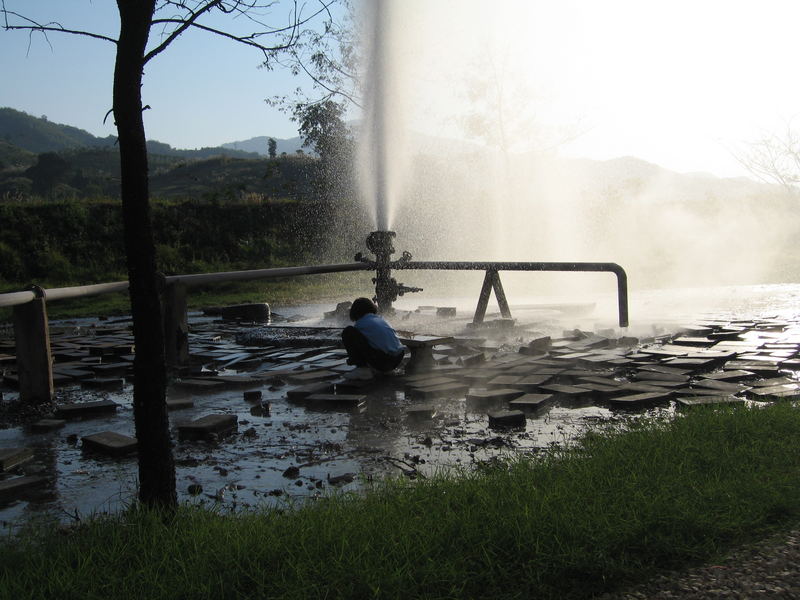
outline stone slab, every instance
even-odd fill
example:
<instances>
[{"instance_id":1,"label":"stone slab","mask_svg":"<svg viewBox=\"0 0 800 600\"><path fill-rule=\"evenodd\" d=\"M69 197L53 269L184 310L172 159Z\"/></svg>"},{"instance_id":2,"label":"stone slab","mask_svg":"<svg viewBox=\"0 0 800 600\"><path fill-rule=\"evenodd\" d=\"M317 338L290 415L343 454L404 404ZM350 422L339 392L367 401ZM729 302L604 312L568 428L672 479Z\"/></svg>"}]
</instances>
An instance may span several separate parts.
<instances>
[{"instance_id":1,"label":"stone slab","mask_svg":"<svg viewBox=\"0 0 800 600\"><path fill-rule=\"evenodd\" d=\"M31 424L31 431L38 433L52 431L64 427L67 421L63 419L53 419L45 418Z\"/></svg>"},{"instance_id":2,"label":"stone slab","mask_svg":"<svg viewBox=\"0 0 800 600\"><path fill-rule=\"evenodd\" d=\"M309 407L314 409L333 410L341 409L348 410L354 410L363 408L366 403L366 395L350 394L312 394L306 398Z\"/></svg>"},{"instance_id":3,"label":"stone slab","mask_svg":"<svg viewBox=\"0 0 800 600\"><path fill-rule=\"evenodd\" d=\"M82 448L86 450L112 456L123 456L135 452L137 448L137 439L132 437L112 431L106 431L82 437Z\"/></svg>"},{"instance_id":4,"label":"stone slab","mask_svg":"<svg viewBox=\"0 0 800 600\"><path fill-rule=\"evenodd\" d=\"M187 398L169 399L166 400L166 405L168 410L176 410L190 408L194 407L194 400L188 396Z\"/></svg>"},{"instance_id":5,"label":"stone slab","mask_svg":"<svg viewBox=\"0 0 800 600\"><path fill-rule=\"evenodd\" d=\"M0 481L0 499L6 500L15 498L27 489L44 484L48 480L44 477L38 476L23 476Z\"/></svg>"},{"instance_id":6,"label":"stone slab","mask_svg":"<svg viewBox=\"0 0 800 600\"><path fill-rule=\"evenodd\" d=\"M437 376L433 376L430 374L426 374L422 377L406 378L406 386L410 388L425 388L443 384L458 383L458 381L451 377Z\"/></svg>"},{"instance_id":7,"label":"stone slab","mask_svg":"<svg viewBox=\"0 0 800 600\"><path fill-rule=\"evenodd\" d=\"M487 387L499 388L503 388L514 385L518 381L522 379L522 375L515 375L501 375L497 376L486 382Z\"/></svg>"},{"instance_id":8,"label":"stone slab","mask_svg":"<svg viewBox=\"0 0 800 600\"><path fill-rule=\"evenodd\" d=\"M699 379L691 385L693 387L711 389L728 394L735 394L750 389L746 386L741 384L709 379Z\"/></svg>"},{"instance_id":9,"label":"stone slab","mask_svg":"<svg viewBox=\"0 0 800 600\"><path fill-rule=\"evenodd\" d=\"M407 408L406 410L406 414L410 419L421 420L429 420L435 418L437 414L435 407L428 405L420 405Z\"/></svg>"},{"instance_id":10,"label":"stone slab","mask_svg":"<svg viewBox=\"0 0 800 600\"><path fill-rule=\"evenodd\" d=\"M757 376L752 371L736 370L724 371L707 374L703 376L704 379L722 381L734 383L751 379Z\"/></svg>"},{"instance_id":11,"label":"stone slab","mask_svg":"<svg viewBox=\"0 0 800 600\"><path fill-rule=\"evenodd\" d=\"M539 386L552 382L554 378L554 375L544 374L533 374L521 378L517 381L512 386L529 392L533 392L537 391Z\"/></svg>"},{"instance_id":12,"label":"stone slab","mask_svg":"<svg viewBox=\"0 0 800 600\"><path fill-rule=\"evenodd\" d=\"M293 389L287 390L286 396L289 401L296 402L303 402L310 395L322 393L328 393L333 391L333 385L329 382L318 382L299 386Z\"/></svg>"},{"instance_id":13,"label":"stone slab","mask_svg":"<svg viewBox=\"0 0 800 600\"><path fill-rule=\"evenodd\" d=\"M610 398L608 400L609 404L616 407L627 407L632 408L650 406L654 404L668 400L672 394L664 393L651 392Z\"/></svg>"},{"instance_id":14,"label":"stone slab","mask_svg":"<svg viewBox=\"0 0 800 600\"><path fill-rule=\"evenodd\" d=\"M33 451L29 448L2 448L0 451L0 472L5 472L32 459L33 457Z\"/></svg>"},{"instance_id":15,"label":"stone slab","mask_svg":"<svg viewBox=\"0 0 800 600\"><path fill-rule=\"evenodd\" d=\"M664 382L684 384L689 383L689 377L686 375L682 375L667 373L662 373L650 371L638 371L634 376L634 380L645 382Z\"/></svg>"},{"instance_id":16,"label":"stone slab","mask_svg":"<svg viewBox=\"0 0 800 600\"><path fill-rule=\"evenodd\" d=\"M467 402L472 403L488 403L508 401L521 397L525 394L524 390L509 388L499 388L487 390L471 390L467 393L466 398Z\"/></svg>"},{"instance_id":17,"label":"stone slab","mask_svg":"<svg viewBox=\"0 0 800 600\"><path fill-rule=\"evenodd\" d=\"M587 397L591 395L590 391L582 387L556 384L548 384L540 386L540 390L554 395L556 399L576 399L582 397Z\"/></svg>"},{"instance_id":18,"label":"stone slab","mask_svg":"<svg viewBox=\"0 0 800 600\"><path fill-rule=\"evenodd\" d=\"M509 407L513 409L522 410L528 410L532 411L539 410L551 404L554 398L553 394L539 394L529 393L509 401Z\"/></svg>"},{"instance_id":19,"label":"stone slab","mask_svg":"<svg viewBox=\"0 0 800 600\"><path fill-rule=\"evenodd\" d=\"M488 412L489 427L494 429L523 428L526 426L526 414L521 410L500 410L498 411L492 411Z\"/></svg>"},{"instance_id":20,"label":"stone slab","mask_svg":"<svg viewBox=\"0 0 800 600\"><path fill-rule=\"evenodd\" d=\"M103 414L112 413L116 411L119 405L113 401L107 400L96 401L81 403L71 403L56 406L55 417L66 419Z\"/></svg>"},{"instance_id":21,"label":"stone slab","mask_svg":"<svg viewBox=\"0 0 800 600\"><path fill-rule=\"evenodd\" d=\"M454 341L454 337L425 336L424 335L414 335L416 336L402 337L398 337L401 343L411 349L422 348L430 348L436 345L443 344L449 344Z\"/></svg>"},{"instance_id":22,"label":"stone slab","mask_svg":"<svg viewBox=\"0 0 800 600\"><path fill-rule=\"evenodd\" d=\"M124 380L121 378L110 378L105 377L99 378L85 379L81 380L81 387L87 389L110 391L119 391L123 389L124 385Z\"/></svg>"},{"instance_id":23,"label":"stone slab","mask_svg":"<svg viewBox=\"0 0 800 600\"><path fill-rule=\"evenodd\" d=\"M779 386L769 387L755 387L747 391L746 394L751 399L764 401L772 399L780 399L784 400L800 398L800 390L797 389L797 386Z\"/></svg>"},{"instance_id":24,"label":"stone slab","mask_svg":"<svg viewBox=\"0 0 800 600\"><path fill-rule=\"evenodd\" d=\"M212 391L221 389L225 387L225 383L212 378L194 379L189 378L176 381L174 385L179 388L189 390L196 392Z\"/></svg>"},{"instance_id":25,"label":"stone slab","mask_svg":"<svg viewBox=\"0 0 800 600\"><path fill-rule=\"evenodd\" d=\"M706 396L702 396L680 397L676 398L676 402L679 408L689 408L699 406L734 404L740 404L744 403L744 399L723 395L708 395Z\"/></svg>"},{"instance_id":26,"label":"stone slab","mask_svg":"<svg viewBox=\"0 0 800 600\"><path fill-rule=\"evenodd\" d=\"M468 383L453 382L455 383L446 383L437 385L422 387L409 388L409 394L418 397L426 398L449 397L461 395L469 389Z\"/></svg>"},{"instance_id":27,"label":"stone slab","mask_svg":"<svg viewBox=\"0 0 800 600\"><path fill-rule=\"evenodd\" d=\"M287 380L292 383L301 384L311 383L328 379L333 379L339 376L339 373L328 370L314 370L316 371L298 372L294 372L286 376Z\"/></svg>"},{"instance_id":28,"label":"stone slab","mask_svg":"<svg viewBox=\"0 0 800 600\"><path fill-rule=\"evenodd\" d=\"M202 439L207 439L214 435L224 435L237 429L238 423L238 418L236 415L224 414L213 414L204 416L189 423L182 424L177 427L180 438L193 440Z\"/></svg>"}]
</instances>

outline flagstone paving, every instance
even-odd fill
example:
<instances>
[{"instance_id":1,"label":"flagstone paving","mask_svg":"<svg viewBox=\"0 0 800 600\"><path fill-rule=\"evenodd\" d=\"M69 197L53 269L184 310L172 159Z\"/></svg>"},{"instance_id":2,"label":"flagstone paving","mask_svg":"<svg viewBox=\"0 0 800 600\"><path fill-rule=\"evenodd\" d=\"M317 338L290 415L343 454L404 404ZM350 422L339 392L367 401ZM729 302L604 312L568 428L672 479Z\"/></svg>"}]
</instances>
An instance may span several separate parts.
<instances>
[{"instance_id":1,"label":"flagstone paving","mask_svg":"<svg viewBox=\"0 0 800 600\"><path fill-rule=\"evenodd\" d=\"M483 462L501 451L541 452L606 420L624 420L707 404L788 401L800 398L800 319L759 318L748 321L702 320L675 333L637 341L608 332L565 331L562 337L535 335L527 340L513 328L472 329L464 336L406 336L423 360L410 369L364 381L343 377L349 370L337 328L273 328L210 320L190 328L190 365L173 374L168 393L169 417L176 442L175 455L181 498L201 502L221 502L242 507L286 497L314 496L331 483L357 488L359 479L351 474L402 473L413 478L445 466ZM132 416L133 340L127 324L98 325L91 333L51 332L57 395L52 415L0 431L0 457L22 451L22 462L3 464L0 480L0 519L22 514L28 505L88 510L111 498L129 497L135 478L135 435ZM13 343L1 341L2 402L14 401L16 378ZM282 474L292 465L300 470L290 482ZM105 450L105 456L81 449ZM422 457L409 463L407 455ZM127 450L114 452L115 443Z\"/></svg>"}]
</instances>

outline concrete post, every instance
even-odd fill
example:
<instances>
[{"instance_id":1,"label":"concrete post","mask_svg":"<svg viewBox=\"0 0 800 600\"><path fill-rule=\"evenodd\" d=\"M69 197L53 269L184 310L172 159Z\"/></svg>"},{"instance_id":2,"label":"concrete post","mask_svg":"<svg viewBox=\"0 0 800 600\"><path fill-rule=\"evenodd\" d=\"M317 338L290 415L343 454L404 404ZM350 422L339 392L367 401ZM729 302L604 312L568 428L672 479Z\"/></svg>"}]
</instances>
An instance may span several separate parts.
<instances>
[{"instance_id":1,"label":"concrete post","mask_svg":"<svg viewBox=\"0 0 800 600\"><path fill-rule=\"evenodd\" d=\"M187 365L189 361L187 302L187 289L185 285L179 282L173 282L166 285L163 296L164 316L165 354L166 363L168 368L174 368Z\"/></svg>"},{"instance_id":2,"label":"concrete post","mask_svg":"<svg viewBox=\"0 0 800 600\"><path fill-rule=\"evenodd\" d=\"M13 314L20 398L25 403L37 404L52 401L54 396L52 364L46 303L43 289L34 285L33 290L36 296L32 301L14 306Z\"/></svg>"}]
</instances>

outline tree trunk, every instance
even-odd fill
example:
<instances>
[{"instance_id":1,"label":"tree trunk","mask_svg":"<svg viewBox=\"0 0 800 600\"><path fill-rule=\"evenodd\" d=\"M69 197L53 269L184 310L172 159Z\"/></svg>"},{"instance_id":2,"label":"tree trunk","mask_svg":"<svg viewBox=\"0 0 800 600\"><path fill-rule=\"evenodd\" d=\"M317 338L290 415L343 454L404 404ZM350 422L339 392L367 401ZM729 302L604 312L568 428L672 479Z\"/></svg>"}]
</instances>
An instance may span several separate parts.
<instances>
[{"instance_id":1,"label":"tree trunk","mask_svg":"<svg viewBox=\"0 0 800 600\"><path fill-rule=\"evenodd\" d=\"M141 89L144 56L156 0L117 0L120 17L120 34L118 42L114 77L113 110L118 132L121 166L121 191L125 242L135 345L134 376L134 415L136 436L138 440L139 500L147 506L172 508L177 504L175 472L166 406L166 371L161 299L161 279L157 272L149 202L148 161L142 111Z\"/></svg>"}]
</instances>

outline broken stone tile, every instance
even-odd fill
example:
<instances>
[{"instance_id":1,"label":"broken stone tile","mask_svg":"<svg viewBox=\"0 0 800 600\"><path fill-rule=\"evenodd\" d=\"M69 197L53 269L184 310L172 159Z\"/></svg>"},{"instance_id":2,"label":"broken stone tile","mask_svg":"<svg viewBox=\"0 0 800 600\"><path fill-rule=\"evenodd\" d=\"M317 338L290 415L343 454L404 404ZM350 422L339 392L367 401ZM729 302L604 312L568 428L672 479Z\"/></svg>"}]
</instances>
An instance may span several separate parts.
<instances>
[{"instance_id":1,"label":"broken stone tile","mask_svg":"<svg viewBox=\"0 0 800 600\"><path fill-rule=\"evenodd\" d=\"M124 385L124 380L121 378L94 378L92 379L85 379L81 381L81 387L87 389L114 391L119 391L123 389Z\"/></svg>"},{"instance_id":2,"label":"broken stone tile","mask_svg":"<svg viewBox=\"0 0 800 600\"><path fill-rule=\"evenodd\" d=\"M310 408L326 410L335 410L339 409L350 410L359 409L365 406L367 397L365 395L351 394L314 394L307 397L306 400Z\"/></svg>"},{"instance_id":3,"label":"broken stone tile","mask_svg":"<svg viewBox=\"0 0 800 600\"><path fill-rule=\"evenodd\" d=\"M166 406L168 410L177 410L181 409L190 408L194 406L194 402L192 398L186 397L187 398L166 399Z\"/></svg>"},{"instance_id":4,"label":"broken stone tile","mask_svg":"<svg viewBox=\"0 0 800 600\"><path fill-rule=\"evenodd\" d=\"M677 345L701 347L710 347L718 342L707 337L693 336L683 336L677 338L672 341L673 344Z\"/></svg>"},{"instance_id":5,"label":"broken stone tile","mask_svg":"<svg viewBox=\"0 0 800 600\"><path fill-rule=\"evenodd\" d=\"M416 397L429 398L446 397L459 396L468 390L470 385L466 382L454 382L429 386L409 388L409 393Z\"/></svg>"},{"instance_id":6,"label":"broken stone tile","mask_svg":"<svg viewBox=\"0 0 800 600\"><path fill-rule=\"evenodd\" d=\"M485 354L482 352L477 353L459 356L456 363L468 367L472 367L484 363L486 359Z\"/></svg>"},{"instance_id":7,"label":"broken stone tile","mask_svg":"<svg viewBox=\"0 0 800 600\"><path fill-rule=\"evenodd\" d=\"M175 382L174 385L179 388L189 390L196 392L212 391L222 389L226 384L223 382L212 378L202 379L182 379Z\"/></svg>"},{"instance_id":8,"label":"broken stone tile","mask_svg":"<svg viewBox=\"0 0 800 600\"><path fill-rule=\"evenodd\" d=\"M22 476L0 481L0 499L6 500L17 497L24 491L32 487L36 487L45 483L47 479L40 476Z\"/></svg>"},{"instance_id":9,"label":"broken stone tile","mask_svg":"<svg viewBox=\"0 0 800 600\"><path fill-rule=\"evenodd\" d=\"M575 384L576 386L589 391L593 397L603 397L611 395L617 395L629 393L629 390L625 390L617 385L612 385L589 382L584 382L580 381Z\"/></svg>"},{"instance_id":10,"label":"broken stone tile","mask_svg":"<svg viewBox=\"0 0 800 600\"><path fill-rule=\"evenodd\" d=\"M543 394L529 393L509 401L509 407L514 409L534 411L539 410L551 404L554 398L552 394Z\"/></svg>"},{"instance_id":11,"label":"broken stone tile","mask_svg":"<svg viewBox=\"0 0 800 600\"><path fill-rule=\"evenodd\" d=\"M748 386L735 383L729 383L724 381L705 379L699 379L691 386L702 388L711 389L730 394L735 394L749 389Z\"/></svg>"},{"instance_id":12,"label":"broken stone tile","mask_svg":"<svg viewBox=\"0 0 800 600\"><path fill-rule=\"evenodd\" d=\"M797 386L792 387L788 386L775 386L771 387L755 387L747 390L746 395L751 399L764 401L772 399L793 400L800 398L800 390L797 389Z\"/></svg>"},{"instance_id":13,"label":"broken stone tile","mask_svg":"<svg viewBox=\"0 0 800 600\"><path fill-rule=\"evenodd\" d=\"M33 451L29 448L4 448L0 450L0 472L6 472L14 467L25 463L33 458Z\"/></svg>"},{"instance_id":14,"label":"broken stone tile","mask_svg":"<svg viewBox=\"0 0 800 600\"><path fill-rule=\"evenodd\" d=\"M540 386L544 384L553 382L554 377L550 375L542 375L536 374L523 377L514 382L512 387L520 389L527 392L536 392Z\"/></svg>"},{"instance_id":15,"label":"broken stone tile","mask_svg":"<svg viewBox=\"0 0 800 600\"><path fill-rule=\"evenodd\" d=\"M431 405L420 405L407 408L406 413L409 418L419 420L426 420L433 419L437 414L435 407Z\"/></svg>"},{"instance_id":16,"label":"broken stone tile","mask_svg":"<svg viewBox=\"0 0 800 600\"><path fill-rule=\"evenodd\" d=\"M98 365L91 365L91 368L98 378L103 378L120 377L126 374L126 373L130 367L130 363L125 362L121 363L114 363L110 364L102 363Z\"/></svg>"},{"instance_id":17,"label":"broken stone tile","mask_svg":"<svg viewBox=\"0 0 800 600\"><path fill-rule=\"evenodd\" d=\"M777 377L779 378L774 378L757 381L752 382L751 385L755 387L763 387L786 386L790 386L795 390L798 386L796 381L785 377Z\"/></svg>"},{"instance_id":18,"label":"broken stone tile","mask_svg":"<svg viewBox=\"0 0 800 600\"><path fill-rule=\"evenodd\" d=\"M486 387L496 387L501 388L510 386L523 377L519 375L500 375L486 382Z\"/></svg>"},{"instance_id":19,"label":"broken stone tile","mask_svg":"<svg viewBox=\"0 0 800 600\"><path fill-rule=\"evenodd\" d=\"M687 375L691 373L691 369L685 369L661 365L657 365L647 364L649 365L644 365L638 368L639 371L653 372L656 373L674 375Z\"/></svg>"},{"instance_id":20,"label":"broken stone tile","mask_svg":"<svg viewBox=\"0 0 800 600\"><path fill-rule=\"evenodd\" d=\"M726 395L700 395L696 396L684 396L676 398L676 402L679 408L689 408L697 406L735 404L740 404L744 403L744 399Z\"/></svg>"},{"instance_id":21,"label":"broken stone tile","mask_svg":"<svg viewBox=\"0 0 800 600\"><path fill-rule=\"evenodd\" d=\"M61 428L66 424L66 420L62 419L57 419L43 418L31 424L31 431L38 433L52 431Z\"/></svg>"},{"instance_id":22,"label":"broken stone tile","mask_svg":"<svg viewBox=\"0 0 800 600\"><path fill-rule=\"evenodd\" d=\"M451 377L433 376L430 374L425 374L424 376L411 378L408 377L405 379L407 387L414 388L421 388L450 383L457 383L457 380Z\"/></svg>"},{"instance_id":23,"label":"broken stone tile","mask_svg":"<svg viewBox=\"0 0 800 600\"><path fill-rule=\"evenodd\" d=\"M109 400L96 401L80 403L71 403L56 406L55 415L58 418L68 419L100 414L115 412L119 404Z\"/></svg>"},{"instance_id":24,"label":"broken stone tile","mask_svg":"<svg viewBox=\"0 0 800 600\"><path fill-rule=\"evenodd\" d=\"M309 396L314 394L329 393L333 391L333 384L329 382L318 382L299 386L293 389L287 389L286 396L289 401L296 402L302 402ZM337 387L344 384L340 383L337 383Z\"/></svg>"},{"instance_id":25,"label":"broken stone tile","mask_svg":"<svg viewBox=\"0 0 800 600\"><path fill-rule=\"evenodd\" d=\"M650 371L638 371L633 376L634 379L645 383L652 382L658 382L686 384L689 380L689 377L685 375L681 375L666 373L662 373Z\"/></svg>"},{"instance_id":26,"label":"broken stone tile","mask_svg":"<svg viewBox=\"0 0 800 600\"><path fill-rule=\"evenodd\" d=\"M608 403L615 407L643 407L666 401L670 398L671 393L667 392L653 392L649 393L643 393L627 396L608 397Z\"/></svg>"},{"instance_id":27,"label":"broken stone tile","mask_svg":"<svg viewBox=\"0 0 800 600\"><path fill-rule=\"evenodd\" d=\"M576 399L590 397L591 395L590 391L584 388L575 386L555 384L546 384L539 387L542 392L553 394L556 400L569 399Z\"/></svg>"},{"instance_id":28,"label":"broken stone tile","mask_svg":"<svg viewBox=\"0 0 800 600\"><path fill-rule=\"evenodd\" d=\"M237 415L223 414L213 414L202 417L191 422L182 424L177 426L180 438L190 440L207 439L214 435L222 436L237 429L238 419Z\"/></svg>"},{"instance_id":29,"label":"broken stone tile","mask_svg":"<svg viewBox=\"0 0 800 600\"><path fill-rule=\"evenodd\" d=\"M732 371L724 371L706 374L704 377L706 379L724 381L732 383L752 379L756 376L752 371L734 370Z\"/></svg>"},{"instance_id":30,"label":"broken stone tile","mask_svg":"<svg viewBox=\"0 0 800 600\"><path fill-rule=\"evenodd\" d=\"M494 403L512 400L520 397L525 394L524 390L512 388L498 388L485 390L475 389L470 389L466 396L467 402L473 404Z\"/></svg>"},{"instance_id":31,"label":"broken stone tile","mask_svg":"<svg viewBox=\"0 0 800 600\"><path fill-rule=\"evenodd\" d=\"M82 437L82 444L83 449L112 456L121 456L135 452L137 448L137 440L135 438L112 431L107 431Z\"/></svg>"},{"instance_id":32,"label":"broken stone tile","mask_svg":"<svg viewBox=\"0 0 800 600\"><path fill-rule=\"evenodd\" d=\"M672 359L667 362L662 363L668 366L683 369L691 370L692 373L697 373L713 369L720 365L723 361L716 358L704 357L706 358L678 358Z\"/></svg>"},{"instance_id":33,"label":"broken stone tile","mask_svg":"<svg viewBox=\"0 0 800 600\"><path fill-rule=\"evenodd\" d=\"M526 414L521 410L500 410L488 412L489 427L494 429L517 428L524 428L526 425Z\"/></svg>"},{"instance_id":34,"label":"broken stone tile","mask_svg":"<svg viewBox=\"0 0 800 600\"><path fill-rule=\"evenodd\" d=\"M340 375L334 371L322 370L314 370L316 371L299 372L291 373L287 375L288 382L301 384L310 383L327 379L332 379L337 377Z\"/></svg>"}]
</instances>

